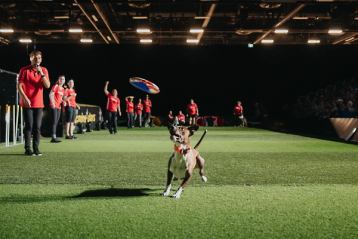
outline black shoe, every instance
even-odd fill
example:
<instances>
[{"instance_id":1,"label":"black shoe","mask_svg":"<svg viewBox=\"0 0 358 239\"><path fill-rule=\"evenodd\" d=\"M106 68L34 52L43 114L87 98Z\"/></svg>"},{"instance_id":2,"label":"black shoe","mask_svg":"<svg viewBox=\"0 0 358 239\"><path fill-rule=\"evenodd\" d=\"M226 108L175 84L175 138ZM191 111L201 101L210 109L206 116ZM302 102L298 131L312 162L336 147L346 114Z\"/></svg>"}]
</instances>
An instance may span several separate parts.
<instances>
[{"instance_id":1,"label":"black shoe","mask_svg":"<svg viewBox=\"0 0 358 239\"><path fill-rule=\"evenodd\" d=\"M33 154L32 150L28 149L26 149L24 154L27 156L32 156Z\"/></svg>"},{"instance_id":2,"label":"black shoe","mask_svg":"<svg viewBox=\"0 0 358 239\"><path fill-rule=\"evenodd\" d=\"M58 138L52 138L50 142L53 143L59 143L62 141L57 139Z\"/></svg>"},{"instance_id":3,"label":"black shoe","mask_svg":"<svg viewBox=\"0 0 358 239\"><path fill-rule=\"evenodd\" d=\"M42 153L37 149L36 151L35 149L33 155L36 156L42 156Z\"/></svg>"},{"instance_id":4,"label":"black shoe","mask_svg":"<svg viewBox=\"0 0 358 239\"><path fill-rule=\"evenodd\" d=\"M77 139L77 137L73 135L72 136L71 135L72 139Z\"/></svg>"},{"instance_id":5,"label":"black shoe","mask_svg":"<svg viewBox=\"0 0 358 239\"><path fill-rule=\"evenodd\" d=\"M72 136L66 136L65 139L72 139Z\"/></svg>"}]
</instances>

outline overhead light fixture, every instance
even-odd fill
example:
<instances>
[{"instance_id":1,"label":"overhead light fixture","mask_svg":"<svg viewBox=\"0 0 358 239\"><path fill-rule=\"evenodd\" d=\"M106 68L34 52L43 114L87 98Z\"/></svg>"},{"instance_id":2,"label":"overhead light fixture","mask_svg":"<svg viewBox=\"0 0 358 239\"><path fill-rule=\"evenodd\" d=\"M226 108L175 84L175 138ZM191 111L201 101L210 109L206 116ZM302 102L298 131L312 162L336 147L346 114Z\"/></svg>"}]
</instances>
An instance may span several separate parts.
<instances>
[{"instance_id":1,"label":"overhead light fixture","mask_svg":"<svg viewBox=\"0 0 358 239\"><path fill-rule=\"evenodd\" d=\"M355 17L354 20L358 20L358 17Z\"/></svg>"},{"instance_id":2,"label":"overhead light fixture","mask_svg":"<svg viewBox=\"0 0 358 239\"><path fill-rule=\"evenodd\" d=\"M61 16L54 16L54 19L69 19L69 16L65 15Z\"/></svg>"},{"instance_id":3,"label":"overhead light fixture","mask_svg":"<svg viewBox=\"0 0 358 239\"><path fill-rule=\"evenodd\" d=\"M81 33L84 31L80 28L70 28L69 31L71 33Z\"/></svg>"},{"instance_id":4,"label":"overhead light fixture","mask_svg":"<svg viewBox=\"0 0 358 239\"><path fill-rule=\"evenodd\" d=\"M198 44L199 42L199 40L197 39L188 39L185 41L189 44Z\"/></svg>"},{"instance_id":5,"label":"overhead light fixture","mask_svg":"<svg viewBox=\"0 0 358 239\"><path fill-rule=\"evenodd\" d=\"M203 33L204 31L204 29L200 28L191 28L190 31L190 33Z\"/></svg>"},{"instance_id":6,"label":"overhead light fixture","mask_svg":"<svg viewBox=\"0 0 358 239\"><path fill-rule=\"evenodd\" d=\"M250 43L248 43L248 48L253 48L254 46L254 44Z\"/></svg>"},{"instance_id":7,"label":"overhead light fixture","mask_svg":"<svg viewBox=\"0 0 358 239\"><path fill-rule=\"evenodd\" d=\"M140 43L144 44L148 44L152 43L152 39L140 39Z\"/></svg>"},{"instance_id":8,"label":"overhead light fixture","mask_svg":"<svg viewBox=\"0 0 358 239\"><path fill-rule=\"evenodd\" d=\"M148 28L137 28L136 32L140 34L150 34L151 32L152 31Z\"/></svg>"},{"instance_id":9,"label":"overhead light fixture","mask_svg":"<svg viewBox=\"0 0 358 239\"><path fill-rule=\"evenodd\" d=\"M310 39L306 42L309 44L319 44L320 42L320 40L318 39Z\"/></svg>"},{"instance_id":10,"label":"overhead light fixture","mask_svg":"<svg viewBox=\"0 0 358 239\"><path fill-rule=\"evenodd\" d=\"M28 38L22 38L18 40L20 41L18 42L23 43L32 43L32 40Z\"/></svg>"},{"instance_id":11,"label":"overhead light fixture","mask_svg":"<svg viewBox=\"0 0 358 239\"><path fill-rule=\"evenodd\" d=\"M306 16L296 16L292 18L295 20L307 20L310 18Z\"/></svg>"},{"instance_id":12,"label":"overhead light fixture","mask_svg":"<svg viewBox=\"0 0 358 239\"><path fill-rule=\"evenodd\" d=\"M264 39L260 42L263 44L273 44L274 42L274 40L272 39Z\"/></svg>"},{"instance_id":13,"label":"overhead light fixture","mask_svg":"<svg viewBox=\"0 0 358 239\"><path fill-rule=\"evenodd\" d=\"M330 29L329 28L328 33L334 35L338 34L342 34L343 33L342 29Z\"/></svg>"},{"instance_id":14,"label":"overhead light fixture","mask_svg":"<svg viewBox=\"0 0 358 239\"><path fill-rule=\"evenodd\" d=\"M206 19L209 17L205 16L196 16L193 18L199 20L202 19Z\"/></svg>"},{"instance_id":15,"label":"overhead light fixture","mask_svg":"<svg viewBox=\"0 0 358 239\"><path fill-rule=\"evenodd\" d=\"M92 39L88 38L84 38L80 39L80 42L83 43L91 43L94 41Z\"/></svg>"},{"instance_id":16,"label":"overhead light fixture","mask_svg":"<svg viewBox=\"0 0 358 239\"><path fill-rule=\"evenodd\" d=\"M92 15L93 20L96 22L98 22L98 17L97 19L96 15Z\"/></svg>"},{"instance_id":17,"label":"overhead light fixture","mask_svg":"<svg viewBox=\"0 0 358 239\"><path fill-rule=\"evenodd\" d=\"M12 33L15 31L13 29L9 28L0 28L0 33Z\"/></svg>"},{"instance_id":18,"label":"overhead light fixture","mask_svg":"<svg viewBox=\"0 0 358 239\"><path fill-rule=\"evenodd\" d=\"M132 18L135 20L144 20L149 18L146 16L133 16Z\"/></svg>"},{"instance_id":19,"label":"overhead light fixture","mask_svg":"<svg viewBox=\"0 0 358 239\"><path fill-rule=\"evenodd\" d=\"M108 41L112 41L111 37L107 35L106 37Z\"/></svg>"},{"instance_id":20,"label":"overhead light fixture","mask_svg":"<svg viewBox=\"0 0 358 239\"><path fill-rule=\"evenodd\" d=\"M276 29L275 28L274 33L279 34L287 34L289 30L287 29Z\"/></svg>"}]
</instances>

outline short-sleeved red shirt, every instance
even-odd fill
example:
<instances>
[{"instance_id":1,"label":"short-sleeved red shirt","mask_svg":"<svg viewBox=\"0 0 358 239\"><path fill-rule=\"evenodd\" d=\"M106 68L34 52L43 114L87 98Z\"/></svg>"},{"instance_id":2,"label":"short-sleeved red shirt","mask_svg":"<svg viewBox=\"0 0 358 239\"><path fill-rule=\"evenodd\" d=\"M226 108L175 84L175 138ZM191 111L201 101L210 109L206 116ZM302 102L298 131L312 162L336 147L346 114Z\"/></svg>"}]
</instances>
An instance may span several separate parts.
<instances>
[{"instance_id":1,"label":"short-sleeved red shirt","mask_svg":"<svg viewBox=\"0 0 358 239\"><path fill-rule=\"evenodd\" d=\"M73 89L66 89L65 92L65 96L68 97L72 95L73 94L75 95L73 96L69 99L66 100L66 106L75 107L76 107L76 98L77 94L75 90Z\"/></svg>"},{"instance_id":2,"label":"short-sleeved red shirt","mask_svg":"<svg viewBox=\"0 0 358 239\"><path fill-rule=\"evenodd\" d=\"M183 114L178 114L177 117L180 122L185 122L185 115Z\"/></svg>"},{"instance_id":3,"label":"short-sleeved red shirt","mask_svg":"<svg viewBox=\"0 0 358 239\"><path fill-rule=\"evenodd\" d=\"M234 110L234 115L239 115L239 116L243 114L243 107L240 105L235 105Z\"/></svg>"},{"instance_id":4,"label":"short-sleeved red shirt","mask_svg":"<svg viewBox=\"0 0 358 239\"><path fill-rule=\"evenodd\" d=\"M134 113L134 106L133 102L130 102L130 101L126 99L126 112L129 113Z\"/></svg>"},{"instance_id":5,"label":"short-sleeved red shirt","mask_svg":"<svg viewBox=\"0 0 358 239\"><path fill-rule=\"evenodd\" d=\"M145 99L144 101L145 111L146 113L150 113L151 111L152 103L150 99Z\"/></svg>"},{"instance_id":6,"label":"short-sleeved red shirt","mask_svg":"<svg viewBox=\"0 0 358 239\"><path fill-rule=\"evenodd\" d=\"M195 115L199 112L197 110L198 108L196 103L191 103L193 104L188 104L187 108L189 116L190 115Z\"/></svg>"},{"instance_id":7,"label":"short-sleeved red shirt","mask_svg":"<svg viewBox=\"0 0 358 239\"><path fill-rule=\"evenodd\" d=\"M38 73L36 69L30 65L24 67L20 69L19 76L19 83L23 83L23 90L26 96L27 96L31 103L31 108L44 108L43 93L43 85L41 77L41 74ZM44 67L41 66L41 68L46 77L49 79L49 77L48 70ZM23 100L22 98L19 104L23 107L25 107Z\"/></svg>"},{"instance_id":8,"label":"short-sleeved red shirt","mask_svg":"<svg viewBox=\"0 0 358 239\"><path fill-rule=\"evenodd\" d=\"M118 107L120 103L120 99L119 98L114 96L110 93L108 93L107 96L107 104L106 109L111 112L117 112Z\"/></svg>"},{"instance_id":9,"label":"short-sleeved red shirt","mask_svg":"<svg viewBox=\"0 0 358 239\"><path fill-rule=\"evenodd\" d=\"M52 87L51 91L54 95L54 102L53 102L52 103L50 99L50 106L52 108L60 109L63 101L64 92L64 88L63 87L58 85L59 84L56 84ZM54 103L54 105L52 104Z\"/></svg>"},{"instance_id":10,"label":"short-sleeved red shirt","mask_svg":"<svg viewBox=\"0 0 358 239\"><path fill-rule=\"evenodd\" d=\"M143 108L143 104L142 103L138 103L135 108L136 108L136 113L138 114L142 114Z\"/></svg>"}]
</instances>

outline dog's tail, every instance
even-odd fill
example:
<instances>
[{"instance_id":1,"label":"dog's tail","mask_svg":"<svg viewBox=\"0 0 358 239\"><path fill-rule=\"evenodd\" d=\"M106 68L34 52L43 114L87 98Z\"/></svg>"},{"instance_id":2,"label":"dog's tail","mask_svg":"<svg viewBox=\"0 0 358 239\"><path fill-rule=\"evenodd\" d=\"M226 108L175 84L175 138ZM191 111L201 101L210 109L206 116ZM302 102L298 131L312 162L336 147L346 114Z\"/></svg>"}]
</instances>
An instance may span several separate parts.
<instances>
[{"instance_id":1,"label":"dog's tail","mask_svg":"<svg viewBox=\"0 0 358 239\"><path fill-rule=\"evenodd\" d=\"M194 147L194 149L197 149L205 136L207 132L207 130L206 128L203 134L198 142Z\"/></svg>"}]
</instances>

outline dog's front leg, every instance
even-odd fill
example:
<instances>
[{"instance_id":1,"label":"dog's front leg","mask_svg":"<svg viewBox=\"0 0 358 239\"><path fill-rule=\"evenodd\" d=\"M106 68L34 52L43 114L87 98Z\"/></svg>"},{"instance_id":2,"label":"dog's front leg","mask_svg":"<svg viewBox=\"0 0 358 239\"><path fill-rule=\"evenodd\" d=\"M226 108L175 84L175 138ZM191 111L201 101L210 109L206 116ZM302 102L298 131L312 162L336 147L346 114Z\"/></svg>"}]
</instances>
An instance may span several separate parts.
<instances>
[{"instance_id":1,"label":"dog's front leg","mask_svg":"<svg viewBox=\"0 0 358 239\"><path fill-rule=\"evenodd\" d=\"M171 166L172 159L174 156L174 155L173 153L169 159L168 165L167 178L166 187L163 193L161 194L164 196L169 196L171 188L171 183L173 179L173 174L170 170L170 166Z\"/></svg>"},{"instance_id":2,"label":"dog's front leg","mask_svg":"<svg viewBox=\"0 0 358 239\"><path fill-rule=\"evenodd\" d=\"M192 177L192 171L186 171L185 177L180 186L176 192L173 196L173 198L178 199L180 198L185 186L188 184Z\"/></svg>"}]
</instances>

